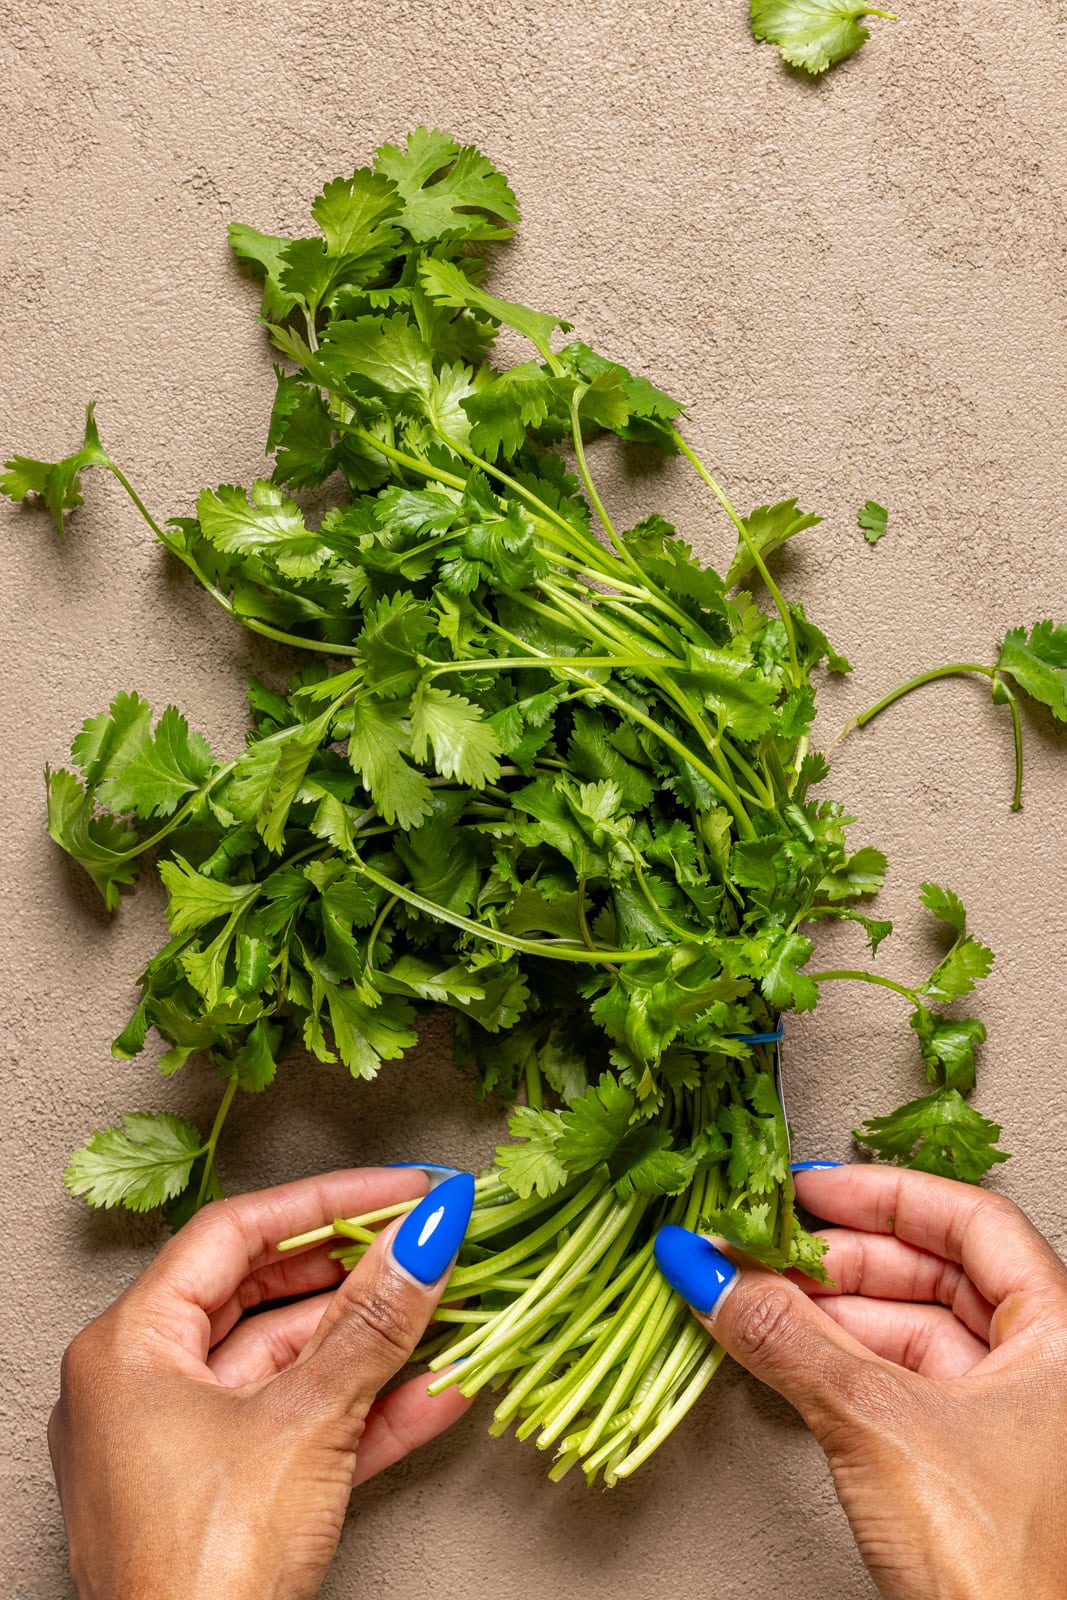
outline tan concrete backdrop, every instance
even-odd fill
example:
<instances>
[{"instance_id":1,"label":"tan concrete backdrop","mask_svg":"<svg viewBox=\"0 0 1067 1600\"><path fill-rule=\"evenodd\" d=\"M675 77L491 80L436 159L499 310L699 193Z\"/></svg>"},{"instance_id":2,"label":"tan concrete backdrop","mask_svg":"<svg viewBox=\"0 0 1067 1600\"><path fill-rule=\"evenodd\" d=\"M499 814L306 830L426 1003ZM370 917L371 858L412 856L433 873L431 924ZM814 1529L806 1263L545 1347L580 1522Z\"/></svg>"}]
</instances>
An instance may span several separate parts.
<instances>
[{"instance_id":1,"label":"tan concrete backdrop","mask_svg":"<svg viewBox=\"0 0 1067 1600\"><path fill-rule=\"evenodd\" d=\"M1067 379L1064 358L1065 0L971 5L900 0L904 18L823 82L801 81L748 36L745 1L397 4L331 0L0 4L3 366L0 445L50 456L75 445L83 399L96 396L105 440L159 514L187 514L201 485L248 481L258 470L273 384L253 294L226 255L227 220L298 233L319 185L423 119L477 141L512 178L525 218L496 283L571 317L583 334L693 402L691 432L743 507L792 493L828 518L781 562L785 580L858 667L853 680L825 696L824 735L911 669L989 653L1004 626L1067 610L1062 558ZM43 1434L62 1346L143 1264L160 1238L155 1223L87 1213L60 1190L64 1155L91 1128L136 1105L205 1114L215 1091L195 1070L164 1086L148 1063L113 1064L107 1045L130 1007L132 974L161 931L159 900L142 891L111 921L44 834L41 766L62 758L80 721L123 686L180 705L222 750L241 738L243 675L282 667L166 563L114 482L95 479L62 547L43 516L4 510L3 973L1 1592L15 1600L61 1600L69 1592ZM484 1437L484 1407L446 1439L360 1493L325 1594L411 1600L551 1596L736 1600L869 1595L817 1450L785 1406L730 1369L673 1442L629 1486L607 1493L547 1484L535 1450ZM1026 811L1010 815L1010 730L979 685L934 687L840 750L828 791L850 801L893 865L883 903L900 926L885 967L915 973L926 952L914 892L928 876L953 884L999 955L981 1004L989 1028L978 1103L1002 1121L1015 1158L998 1179L1062 1243L1067 1111L1062 1034L1067 927L1065 744L1044 719L1030 719ZM436 1027L421 1054L367 1087L298 1060L232 1120L222 1162L235 1189L370 1158L484 1159L499 1132L496 1113L472 1104ZM921 1087L906 1023L893 996L840 989L789 1029L791 1111L802 1156L842 1156L858 1119ZM674 467L622 486L632 504L672 511L703 553L723 558L732 541L707 499ZM855 529L855 509L870 495L891 507L891 535L872 552Z\"/></svg>"}]
</instances>

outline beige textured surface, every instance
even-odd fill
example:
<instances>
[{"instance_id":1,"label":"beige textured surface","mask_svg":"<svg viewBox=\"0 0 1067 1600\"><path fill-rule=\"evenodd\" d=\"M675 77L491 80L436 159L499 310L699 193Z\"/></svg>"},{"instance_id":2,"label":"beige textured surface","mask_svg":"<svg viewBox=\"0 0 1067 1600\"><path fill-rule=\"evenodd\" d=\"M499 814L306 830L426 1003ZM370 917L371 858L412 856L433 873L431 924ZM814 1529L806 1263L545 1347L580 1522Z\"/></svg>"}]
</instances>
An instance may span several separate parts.
<instances>
[{"instance_id":1,"label":"beige textured surface","mask_svg":"<svg viewBox=\"0 0 1067 1600\"><path fill-rule=\"evenodd\" d=\"M572 317L582 332L694 402L691 432L743 506L794 492L828 519L782 563L787 580L859 668L826 702L824 735L903 674L944 659L987 655L1003 626L1066 608L1063 524L1066 443L1064 2L919 5L825 82L799 81L747 37L744 0L704 4L369 4L362 0L5 3L0 8L3 361L0 444L49 455L74 445L82 398L97 396L105 440L159 512L184 514L202 484L249 480L258 468L272 385L253 295L226 256L226 220L298 232L316 187L421 119L478 141L513 178L525 224L496 281ZM159 902L142 892L111 923L44 835L40 767L63 755L80 720L122 686L180 704L222 750L240 738L243 673L279 665L165 563L115 484L96 479L61 548L42 517L5 510L0 518L7 630L2 858L4 1271L0 1591L16 1600L57 1600L69 1594L43 1435L61 1347L146 1259L158 1239L153 1225L86 1213L60 1191L62 1158L89 1128L138 1103L204 1114L214 1092L201 1076L164 1087L147 1066L111 1063L107 1044L130 1006L132 972L160 930ZM535 1451L483 1437L484 1414L362 1494L324 1593L410 1600L543 1596L747 1599L869 1595L817 1451L788 1409L731 1369L682 1432L631 1485L606 1494L549 1485ZM913 892L930 875L955 885L1000 953L981 1008L990 1028L980 1098L1019 1154L999 1179L1062 1244L1067 1112L1062 1034L1067 928L1064 743L1043 720L1030 723L1027 810L1009 815L1010 734L979 686L931 689L842 749L831 785L892 857L885 911L901 923L887 965L907 972L923 954ZM225 1171L238 1188L368 1158L482 1159L498 1128L490 1110L469 1107L438 1028L421 1055L369 1088L295 1062L226 1134ZM791 1110L802 1155L843 1155L850 1125L919 1087L910 1041L894 997L837 991L790 1033ZM731 541L709 505L675 467L626 488L635 503L674 511L703 552L722 556ZM891 536L873 553L855 531L855 508L870 494L892 507Z\"/></svg>"}]
</instances>

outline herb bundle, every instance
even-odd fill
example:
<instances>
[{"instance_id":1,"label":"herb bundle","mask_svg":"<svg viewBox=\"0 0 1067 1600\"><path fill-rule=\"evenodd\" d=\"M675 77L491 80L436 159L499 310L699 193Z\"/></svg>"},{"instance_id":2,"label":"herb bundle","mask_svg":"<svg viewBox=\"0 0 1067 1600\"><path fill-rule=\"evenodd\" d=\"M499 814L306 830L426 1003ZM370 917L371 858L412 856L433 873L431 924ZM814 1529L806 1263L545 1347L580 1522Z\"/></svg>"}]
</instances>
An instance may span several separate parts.
<instances>
[{"instance_id":1,"label":"herb bundle","mask_svg":"<svg viewBox=\"0 0 1067 1600\"><path fill-rule=\"evenodd\" d=\"M92 1205L167 1206L175 1224L221 1192L216 1149L235 1094L264 1090L294 1045L367 1080L415 1044L419 1013L452 1010L457 1058L474 1069L479 1089L516 1105L494 1168L478 1179L478 1205L427 1354L467 1391L504 1385L495 1420L560 1451L555 1476L576 1464L614 1483L648 1457L705 1388L721 1355L654 1269L650 1240L666 1221L721 1232L770 1265L819 1272L819 1247L794 1216L787 1129L775 1086L773 1037L785 1012L814 1008L821 983L845 978L885 986L906 1000L930 1091L857 1134L870 1149L902 1162L976 1181L997 1161L999 1129L967 1104L984 1026L940 1009L969 994L993 962L953 893L928 883L921 900L946 930L946 954L923 982L903 983L864 968L810 972L814 924L847 919L876 954L892 927L863 909L884 880L884 855L848 845L845 807L813 796L830 769L809 747L818 675L850 668L770 573L772 552L819 521L788 499L741 516L683 436L679 401L568 335L569 325L487 291L485 246L508 238L518 214L508 183L477 150L423 128L314 199L315 237L288 240L233 225L232 247L262 283L264 320L281 359L267 439L272 477L201 493L194 517L157 524L101 442L90 405L82 449L58 464L15 456L0 486L14 500L41 495L61 533L87 467L111 471L169 552L242 624L300 654L284 693L253 680L247 748L221 761L173 706L157 719L139 695L123 692L74 739L73 768L48 775L48 827L113 907L149 860L167 888L169 939L145 964L138 1007L113 1046L117 1058L136 1057L153 1027L169 1046L156 1065L168 1077L203 1057L223 1084L218 1115L207 1136L170 1113L130 1115L74 1153L65 1180ZM618 529L592 479L585 444L605 432L677 456L697 473L732 526L737 547L724 577L707 567L658 514ZM1067 720L1067 630L1047 622L1008 634L994 663L938 667L885 696L858 724L933 677L981 672L1012 715L1021 780L1020 692ZM390 1209L334 1226L345 1261L357 1259ZM529 342L530 359L498 371L490 356L501 326ZM307 489L333 502L314 523L297 499Z\"/></svg>"}]
</instances>

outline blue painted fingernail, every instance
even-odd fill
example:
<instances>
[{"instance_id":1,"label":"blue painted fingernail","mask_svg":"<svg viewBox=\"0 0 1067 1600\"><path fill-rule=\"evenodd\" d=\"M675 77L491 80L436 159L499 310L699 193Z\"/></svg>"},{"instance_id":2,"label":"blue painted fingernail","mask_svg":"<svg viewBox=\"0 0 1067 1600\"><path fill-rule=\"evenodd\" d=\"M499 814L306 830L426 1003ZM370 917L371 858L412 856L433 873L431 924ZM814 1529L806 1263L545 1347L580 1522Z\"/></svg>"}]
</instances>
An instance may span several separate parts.
<instances>
[{"instance_id":1,"label":"blue painted fingernail","mask_svg":"<svg viewBox=\"0 0 1067 1600\"><path fill-rule=\"evenodd\" d=\"M450 1177L424 1197L405 1219L392 1241L392 1254L397 1264L419 1282L428 1285L435 1283L449 1267L461 1244L472 1212L475 1196L475 1183L471 1174L460 1172Z\"/></svg>"},{"instance_id":2,"label":"blue painted fingernail","mask_svg":"<svg viewBox=\"0 0 1067 1600\"><path fill-rule=\"evenodd\" d=\"M391 1169L415 1169L423 1171L430 1181L431 1191L451 1177L458 1173L460 1169L445 1165L431 1162L396 1162L385 1164Z\"/></svg>"},{"instance_id":3,"label":"blue painted fingernail","mask_svg":"<svg viewBox=\"0 0 1067 1600\"><path fill-rule=\"evenodd\" d=\"M655 1238L654 1254L657 1265L668 1282L695 1310L709 1315L719 1304L738 1276L738 1269L732 1261L701 1235L676 1225L664 1225Z\"/></svg>"},{"instance_id":4,"label":"blue painted fingernail","mask_svg":"<svg viewBox=\"0 0 1067 1600\"><path fill-rule=\"evenodd\" d=\"M812 1160L792 1163L790 1169L793 1174L809 1171L829 1170L841 1167L844 1163L833 1161L826 1161Z\"/></svg>"}]
</instances>

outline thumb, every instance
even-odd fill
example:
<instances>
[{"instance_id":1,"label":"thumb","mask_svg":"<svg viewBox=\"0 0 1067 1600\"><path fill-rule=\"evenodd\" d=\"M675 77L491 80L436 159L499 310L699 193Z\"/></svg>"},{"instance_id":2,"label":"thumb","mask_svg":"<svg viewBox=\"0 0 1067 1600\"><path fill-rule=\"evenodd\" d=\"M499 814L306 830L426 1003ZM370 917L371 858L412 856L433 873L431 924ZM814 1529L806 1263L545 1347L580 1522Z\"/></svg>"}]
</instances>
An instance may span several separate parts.
<instances>
[{"instance_id":1,"label":"thumb","mask_svg":"<svg viewBox=\"0 0 1067 1600\"><path fill-rule=\"evenodd\" d=\"M433 1314L469 1222L475 1195L474 1179L469 1173L458 1173L428 1193L396 1227L385 1230L338 1289L297 1366L288 1374L302 1410L362 1419L381 1387L408 1362Z\"/></svg>"},{"instance_id":2,"label":"thumb","mask_svg":"<svg viewBox=\"0 0 1067 1600\"><path fill-rule=\"evenodd\" d=\"M820 1439L839 1421L857 1421L894 1377L891 1367L852 1338L793 1283L766 1269L734 1260L720 1242L670 1224L659 1231L654 1246L656 1263L672 1287L687 1300L703 1325L734 1359L792 1404Z\"/></svg>"}]
</instances>

